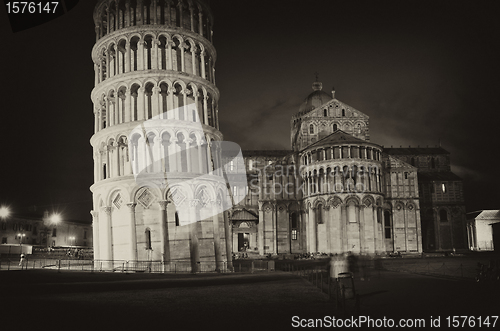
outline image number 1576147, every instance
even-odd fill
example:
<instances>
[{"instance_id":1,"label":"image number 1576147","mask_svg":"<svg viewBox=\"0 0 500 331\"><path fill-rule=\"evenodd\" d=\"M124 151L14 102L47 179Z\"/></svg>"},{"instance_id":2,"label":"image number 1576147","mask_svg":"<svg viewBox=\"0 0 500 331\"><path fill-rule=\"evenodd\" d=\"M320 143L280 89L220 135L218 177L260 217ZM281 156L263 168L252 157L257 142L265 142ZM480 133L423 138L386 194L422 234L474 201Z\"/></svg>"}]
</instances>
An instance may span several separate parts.
<instances>
[{"instance_id":1,"label":"image number 1576147","mask_svg":"<svg viewBox=\"0 0 500 331\"><path fill-rule=\"evenodd\" d=\"M8 14L31 14L44 13L51 14L55 13L58 6L60 2L55 1L49 2L45 1L43 2L7 2L6 5Z\"/></svg>"}]
</instances>

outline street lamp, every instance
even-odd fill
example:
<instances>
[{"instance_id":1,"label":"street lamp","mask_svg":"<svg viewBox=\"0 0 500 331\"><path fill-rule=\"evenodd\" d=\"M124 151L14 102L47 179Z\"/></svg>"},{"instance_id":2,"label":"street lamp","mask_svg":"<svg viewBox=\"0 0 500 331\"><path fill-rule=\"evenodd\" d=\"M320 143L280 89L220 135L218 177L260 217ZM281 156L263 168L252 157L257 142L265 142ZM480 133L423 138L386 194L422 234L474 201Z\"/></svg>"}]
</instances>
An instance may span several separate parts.
<instances>
[{"instance_id":1,"label":"street lamp","mask_svg":"<svg viewBox=\"0 0 500 331\"><path fill-rule=\"evenodd\" d=\"M27 235L24 233L18 233L20 246L20 254L22 254L22 242L23 238Z\"/></svg>"},{"instance_id":2,"label":"street lamp","mask_svg":"<svg viewBox=\"0 0 500 331\"><path fill-rule=\"evenodd\" d=\"M49 238L52 226L57 226L62 220L62 216L58 213L54 213L50 215L48 211L44 212L43 224L43 228L41 232L45 239L46 243L46 248L50 247L49 246Z\"/></svg>"}]
</instances>

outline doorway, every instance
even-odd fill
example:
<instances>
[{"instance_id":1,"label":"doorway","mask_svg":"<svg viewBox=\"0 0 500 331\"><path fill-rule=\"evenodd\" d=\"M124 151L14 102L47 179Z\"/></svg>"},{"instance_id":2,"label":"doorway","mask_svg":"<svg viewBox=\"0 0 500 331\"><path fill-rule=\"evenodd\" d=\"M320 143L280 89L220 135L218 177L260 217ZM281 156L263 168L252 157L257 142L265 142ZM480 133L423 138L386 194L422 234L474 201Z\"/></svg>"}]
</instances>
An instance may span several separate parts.
<instances>
[{"instance_id":1,"label":"doorway","mask_svg":"<svg viewBox=\"0 0 500 331\"><path fill-rule=\"evenodd\" d=\"M238 233L238 250L239 252L246 251L249 246L249 233Z\"/></svg>"}]
</instances>

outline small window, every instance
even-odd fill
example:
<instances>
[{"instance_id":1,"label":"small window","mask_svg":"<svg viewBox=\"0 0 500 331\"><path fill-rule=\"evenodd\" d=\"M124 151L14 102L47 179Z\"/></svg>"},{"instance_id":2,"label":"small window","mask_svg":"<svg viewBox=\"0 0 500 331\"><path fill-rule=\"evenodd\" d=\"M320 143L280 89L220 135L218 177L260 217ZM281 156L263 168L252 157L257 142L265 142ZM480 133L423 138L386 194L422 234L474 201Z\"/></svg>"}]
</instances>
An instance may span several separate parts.
<instances>
[{"instance_id":1,"label":"small window","mask_svg":"<svg viewBox=\"0 0 500 331\"><path fill-rule=\"evenodd\" d=\"M404 172L404 179L408 179L408 172Z\"/></svg>"},{"instance_id":2,"label":"small window","mask_svg":"<svg viewBox=\"0 0 500 331\"><path fill-rule=\"evenodd\" d=\"M327 109L324 109L324 117L327 117Z\"/></svg>"},{"instance_id":3,"label":"small window","mask_svg":"<svg viewBox=\"0 0 500 331\"><path fill-rule=\"evenodd\" d=\"M291 234L292 236L292 240L297 240L298 234L297 230L295 229L293 229Z\"/></svg>"},{"instance_id":4,"label":"small window","mask_svg":"<svg viewBox=\"0 0 500 331\"><path fill-rule=\"evenodd\" d=\"M291 214L291 228L293 229L297 229L298 227L298 221L297 212L296 214L295 212Z\"/></svg>"},{"instance_id":5,"label":"small window","mask_svg":"<svg viewBox=\"0 0 500 331\"><path fill-rule=\"evenodd\" d=\"M2 244L7 244L7 237L2 237Z\"/></svg>"},{"instance_id":6,"label":"small window","mask_svg":"<svg viewBox=\"0 0 500 331\"><path fill-rule=\"evenodd\" d=\"M234 160L230 161L230 171L234 171L234 161L232 161Z\"/></svg>"},{"instance_id":7,"label":"small window","mask_svg":"<svg viewBox=\"0 0 500 331\"><path fill-rule=\"evenodd\" d=\"M392 237L392 232L391 219L391 215L389 211L384 211L384 224L385 238L387 239L391 239Z\"/></svg>"},{"instance_id":8,"label":"small window","mask_svg":"<svg viewBox=\"0 0 500 331\"><path fill-rule=\"evenodd\" d=\"M149 228L145 230L146 242L146 249L148 250L152 250L151 239L151 232Z\"/></svg>"},{"instance_id":9,"label":"small window","mask_svg":"<svg viewBox=\"0 0 500 331\"><path fill-rule=\"evenodd\" d=\"M87 231L85 230L84 232L83 239L87 239Z\"/></svg>"},{"instance_id":10,"label":"small window","mask_svg":"<svg viewBox=\"0 0 500 331\"><path fill-rule=\"evenodd\" d=\"M178 212L175 212L175 224L176 226L180 226L179 218L178 216Z\"/></svg>"},{"instance_id":11,"label":"small window","mask_svg":"<svg viewBox=\"0 0 500 331\"><path fill-rule=\"evenodd\" d=\"M414 166L415 166L415 159L413 156L411 159L411 165Z\"/></svg>"},{"instance_id":12,"label":"small window","mask_svg":"<svg viewBox=\"0 0 500 331\"><path fill-rule=\"evenodd\" d=\"M310 134L314 134L314 127L311 123L310 128Z\"/></svg>"},{"instance_id":13,"label":"small window","mask_svg":"<svg viewBox=\"0 0 500 331\"><path fill-rule=\"evenodd\" d=\"M1 222L1 228L2 230L6 230L7 229L7 225L6 222Z\"/></svg>"},{"instance_id":14,"label":"small window","mask_svg":"<svg viewBox=\"0 0 500 331\"><path fill-rule=\"evenodd\" d=\"M342 109L342 117L345 117L345 109Z\"/></svg>"},{"instance_id":15,"label":"small window","mask_svg":"<svg viewBox=\"0 0 500 331\"><path fill-rule=\"evenodd\" d=\"M334 132L338 130L338 128L337 124L333 124L333 130Z\"/></svg>"},{"instance_id":16,"label":"small window","mask_svg":"<svg viewBox=\"0 0 500 331\"><path fill-rule=\"evenodd\" d=\"M57 229L55 228L53 228L52 233L52 237L56 237L57 235Z\"/></svg>"},{"instance_id":17,"label":"small window","mask_svg":"<svg viewBox=\"0 0 500 331\"><path fill-rule=\"evenodd\" d=\"M320 203L317 207L316 216L317 224L321 224L325 223L323 222L323 218L322 211L323 207Z\"/></svg>"},{"instance_id":18,"label":"small window","mask_svg":"<svg viewBox=\"0 0 500 331\"><path fill-rule=\"evenodd\" d=\"M439 214L440 216L440 220L441 222L445 222L448 221L448 214L446 210L442 209Z\"/></svg>"},{"instance_id":19,"label":"small window","mask_svg":"<svg viewBox=\"0 0 500 331\"><path fill-rule=\"evenodd\" d=\"M446 184L444 183L442 183L442 187L440 188L442 188L442 192L445 193L446 193Z\"/></svg>"},{"instance_id":20,"label":"small window","mask_svg":"<svg viewBox=\"0 0 500 331\"><path fill-rule=\"evenodd\" d=\"M385 211L384 214L384 226L386 227L390 227L391 225L390 217L390 213L387 211Z\"/></svg>"},{"instance_id":21,"label":"small window","mask_svg":"<svg viewBox=\"0 0 500 331\"><path fill-rule=\"evenodd\" d=\"M249 160L248 166L249 168L249 170L253 170L253 160Z\"/></svg>"}]
</instances>

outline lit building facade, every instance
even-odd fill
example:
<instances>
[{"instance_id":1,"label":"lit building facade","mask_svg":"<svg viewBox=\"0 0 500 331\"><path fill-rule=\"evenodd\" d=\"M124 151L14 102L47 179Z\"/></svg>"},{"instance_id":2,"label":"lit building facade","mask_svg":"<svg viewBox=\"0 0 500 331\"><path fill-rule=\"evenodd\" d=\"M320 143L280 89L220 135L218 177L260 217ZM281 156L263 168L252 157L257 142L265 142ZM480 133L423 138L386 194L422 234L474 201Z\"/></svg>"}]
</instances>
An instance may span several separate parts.
<instances>
[{"instance_id":1,"label":"lit building facade","mask_svg":"<svg viewBox=\"0 0 500 331\"><path fill-rule=\"evenodd\" d=\"M32 246L36 248L45 249L51 247L92 247L92 228L90 224L86 224L81 222L66 220L55 223L51 221L47 212L43 216L10 216L4 219L0 219L0 237L2 245L18 245L20 244ZM3 252L7 252L4 248Z\"/></svg>"},{"instance_id":2,"label":"lit building facade","mask_svg":"<svg viewBox=\"0 0 500 331\"><path fill-rule=\"evenodd\" d=\"M500 223L500 210L482 210L480 211L472 212L467 214L467 233L469 246L470 250L479 251L488 251L495 250L494 235L494 224Z\"/></svg>"},{"instance_id":3,"label":"lit building facade","mask_svg":"<svg viewBox=\"0 0 500 331\"><path fill-rule=\"evenodd\" d=\"M227 260L228 253L225 239L229 224L225 222L223 213L213 215L220 206L227 185L221 179L217 151L211 150L211 142L222 140L218 122L218 106L219 92L215 84L215 70L216 52L212 42L212 14L204 1L125 1L103 0L98 3L94 12L96 43L92 51L95 73L95 86L91 95L94 106L95 132L91 140L94 153L94 183L91 188L93 194L94 256L96 260L135 261L161 261L166 270L176 263L190 263L193 272L202 264L205 271L219 269ZM200 218L201 221L185 225L187 218ZM203 185L194 179L205 174ZM207 218L199 215L212 215Z\"/></svg>"},{"instance_id":4,"label":"lit building facade","mask_svg":"<svg viewBox=\"0 0 500 331\"><path fill-rule=\"evenodd\" d=\"M467 248L465 233L465 211L461 179L451 172L449 153L441 148L385 148L370 141L369 119L367 115L335 98L335 90L330 94L323 91L321 82L313 82L313 91L305 100L291 120L291 150L267 151L244 151L245 163L233 166L246 168L248 175L249 191L238 193L246 196L231 212L233 250L266 254L279 254L320 252L325 253L384 254L388 252L419 253L423 251L448 251Z\"/></svg>"}]
</instances>

